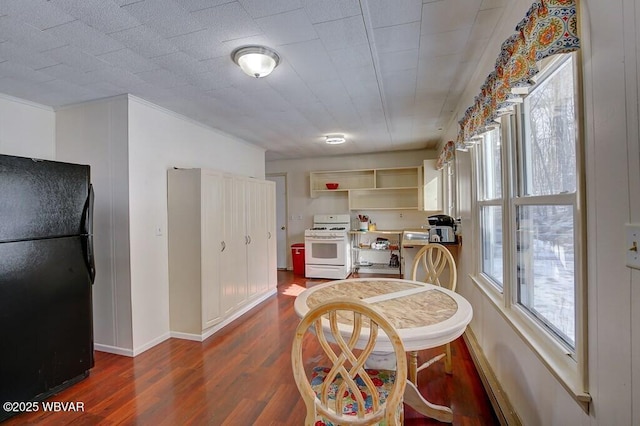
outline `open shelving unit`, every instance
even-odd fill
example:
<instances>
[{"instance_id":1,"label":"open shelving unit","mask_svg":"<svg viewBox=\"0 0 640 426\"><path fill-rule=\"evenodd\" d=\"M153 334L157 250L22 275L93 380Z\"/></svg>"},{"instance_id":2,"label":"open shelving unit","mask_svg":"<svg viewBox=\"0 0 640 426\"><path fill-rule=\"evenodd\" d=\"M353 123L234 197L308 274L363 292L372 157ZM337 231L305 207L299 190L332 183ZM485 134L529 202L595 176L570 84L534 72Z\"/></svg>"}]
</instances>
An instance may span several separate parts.
<instances>
[{"instance_id":1,"label":"open shelving unit","mask_svg":"<svg viewBox=\"0 0 640 426\"><path fill-rule=\"evenodd\" d=\"M377 230L375 231L350 231L353 263L352 268L353 272L385 274L398 274L402 278L402 248L401 243L403 230ZM389 241L389 248L380 249L376 248L371 248L371 242L375 241L378 237L387 238ZM398 267L388 265L393 252L398 254Z\"/></svg>"},{"instance_id":2,"label":"open shelving unit","mask_svg":"<svg viewBox=\"0 0 640 426\"><path fill-rule=\"evenodd\" d=\"M327 193L343 193L348 197L350 210L377 210L400 209L420 209L422 202L422 166L410 167L352 170L310 172L310 192L312 199ZM326 183L339 183L339 188L333 190L326 189Z\"/></svg>"}]
</instances>

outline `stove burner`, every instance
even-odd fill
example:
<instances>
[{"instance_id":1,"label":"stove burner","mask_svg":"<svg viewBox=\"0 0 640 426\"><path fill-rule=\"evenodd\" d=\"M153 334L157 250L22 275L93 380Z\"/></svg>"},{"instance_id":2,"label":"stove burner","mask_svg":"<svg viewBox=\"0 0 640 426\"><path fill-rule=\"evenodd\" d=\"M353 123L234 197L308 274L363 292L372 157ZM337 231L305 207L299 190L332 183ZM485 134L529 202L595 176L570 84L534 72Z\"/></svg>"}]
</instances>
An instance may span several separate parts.
<instances>
[{"instance_id":1,"label":"stove burner","mask_svg":"<svg viewBox=\"0 0 640 426\"><path fill-rule=\"evenodd\" d=\"M312 227L311 230L325 230L328 228L324 227Z\"/></svg>"},{"instance_id":2,"label":"stove burner","mask_svg":"<svg viewBox=\"0 0 640 426\"><path fill-rule=\"evenodd\" d=\"M344 230L347 228L343 227L334 227L330 228L330 230Z\"/></svg>"}]
</instances>

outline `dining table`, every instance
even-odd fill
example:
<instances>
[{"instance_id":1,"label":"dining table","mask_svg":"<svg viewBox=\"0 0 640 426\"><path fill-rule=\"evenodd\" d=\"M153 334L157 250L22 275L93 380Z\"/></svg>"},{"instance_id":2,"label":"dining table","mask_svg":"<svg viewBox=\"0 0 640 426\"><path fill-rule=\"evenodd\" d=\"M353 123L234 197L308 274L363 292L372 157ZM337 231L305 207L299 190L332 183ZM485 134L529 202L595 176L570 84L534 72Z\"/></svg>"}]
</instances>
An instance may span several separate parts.
<instances>
[{"instance_id":1,"label":"dining table","mask_svg":"<svg viewBox=\"0 0 640 426\"><path fill-rule=\"evenodd\" d=\"M439 286L423 282L404 279L378 277L374 278L351 278L318 284L303 291L295 298L294 307L296 314L301 318L310 310L335 298L347 297L360 299L376 307L395 327L403 343L406 352L413 353L420 350L434 348L453 341L462 335L472 318L473 311L469 302L459 294ZM404 402L416 411L430 418L450 423L454 420L451 408L429 402L419 391L416 382L409 380L405 388ZM394 351L388 337L381 332L376 341L374 352L381 359ZM342 324L346 334L349 329L348 324ZM363 347L367 336L361 336ZM415 372L415 357L411 361Z\"/></svg>"}]
</instances>

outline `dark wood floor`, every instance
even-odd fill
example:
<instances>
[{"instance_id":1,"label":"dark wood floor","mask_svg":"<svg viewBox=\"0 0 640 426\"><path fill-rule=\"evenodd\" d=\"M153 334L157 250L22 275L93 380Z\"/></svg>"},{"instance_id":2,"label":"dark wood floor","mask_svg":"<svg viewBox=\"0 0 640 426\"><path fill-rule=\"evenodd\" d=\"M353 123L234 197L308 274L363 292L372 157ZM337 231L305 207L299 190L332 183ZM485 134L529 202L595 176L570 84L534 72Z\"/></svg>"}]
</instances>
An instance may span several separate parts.
<instances>
[{"instance_id":1,"label":"dark wood floor","mask_svg":"<svg viewBox=\"0 0 640 426\"><path fill-rule=\"evenodd\" d=\"M88 378L53 397L48 401L79 402L84 405L84 412L39 412L22 414L7 420L6 425L36 424L41 425L104 425L127 424L161 425L196 424L245 426L252 425L302 425L305 411L291 373L290 352L293 334L298 321L293 309L294 296L306 287L323 281L310 280L282 271L278 273L278 294L202 343L171 338L134 358L96 352L96 364ZM420 390L431 402L452 407L455 425L493 425L498 423L463 340L459 339L452 344L454 373L450 376L444 374L442 361L420 373ZM444 423L427 419L405 406L405 425L440 425ZM422 351L419 359L425 359L435 351Z\"/></svg>"}]
</instances>

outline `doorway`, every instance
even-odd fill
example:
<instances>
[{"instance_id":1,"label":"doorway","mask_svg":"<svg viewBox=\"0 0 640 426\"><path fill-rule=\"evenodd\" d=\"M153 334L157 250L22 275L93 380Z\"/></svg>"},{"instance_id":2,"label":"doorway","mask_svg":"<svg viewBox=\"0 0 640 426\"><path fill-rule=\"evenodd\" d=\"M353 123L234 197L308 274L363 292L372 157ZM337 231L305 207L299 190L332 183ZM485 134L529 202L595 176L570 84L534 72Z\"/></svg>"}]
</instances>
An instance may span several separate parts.
<instances>
[{"instance_id":1,"label":"doorway","mask_svg":"<svg viewBox=\"0 0 640 426\"><path fill-rule=\"evenodd\" d=\"M266 175L266 179L272 181L276 184L276 223L277 245L277 268L280 269L286 270L288 265L288 261L287 226L287 177L286 173L280 173L278 174L270 174Z\"/></svg>"}]
</instances>

